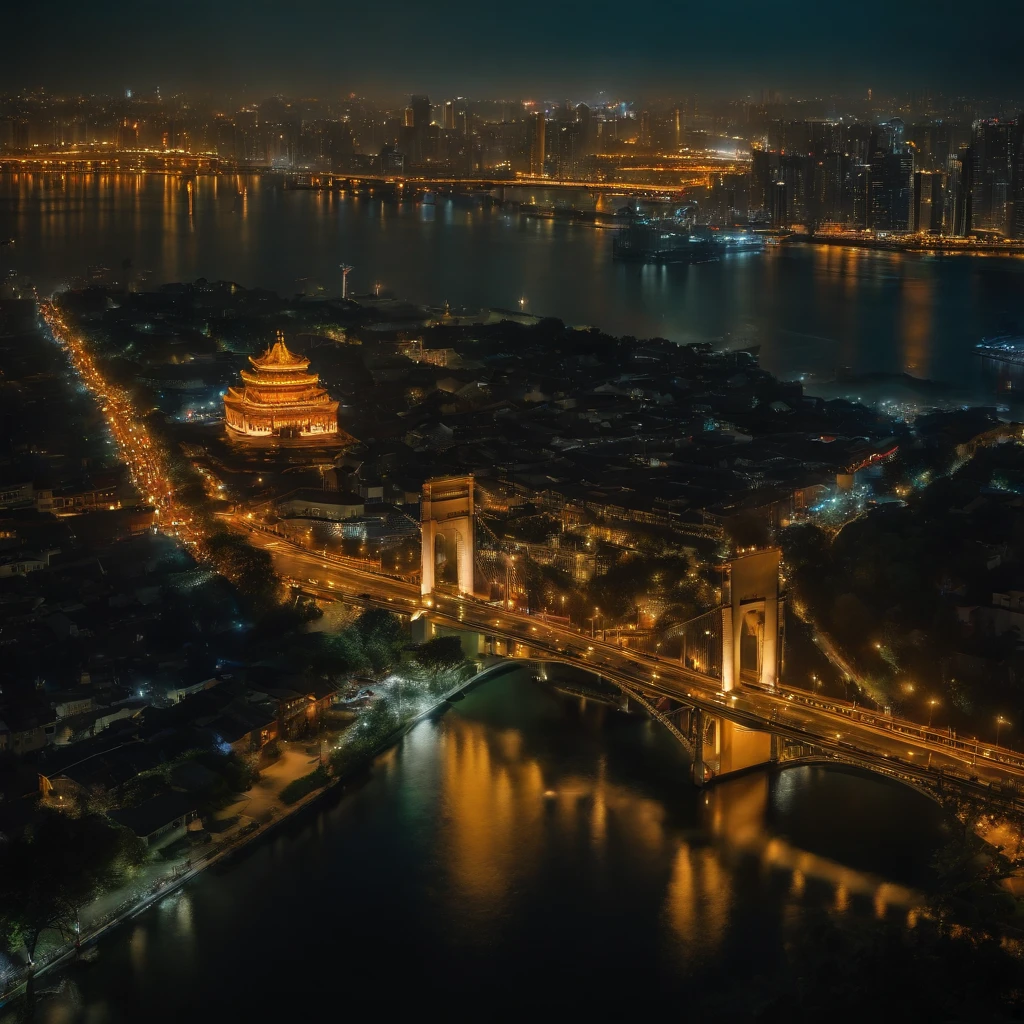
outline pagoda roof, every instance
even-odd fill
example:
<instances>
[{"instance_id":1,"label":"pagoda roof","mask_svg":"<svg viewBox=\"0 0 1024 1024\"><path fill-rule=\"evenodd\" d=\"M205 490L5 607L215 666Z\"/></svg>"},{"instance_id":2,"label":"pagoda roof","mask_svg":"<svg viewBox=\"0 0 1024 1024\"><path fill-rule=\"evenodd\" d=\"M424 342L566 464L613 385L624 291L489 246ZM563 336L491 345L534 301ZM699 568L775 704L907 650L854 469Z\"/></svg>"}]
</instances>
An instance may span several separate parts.
<instances>
[{"instance_id":1,"label":"pagoda roof","mask_svg":"<svg viewBox=\"0 0 1024 1024\"><path fill-rule=\"evenodd\" d=\"M278 339L261 357L250 356L250 361L256 370L305 370L309 365L309 360L290 351L282 340Z\"/></svg>"}]
</instances>

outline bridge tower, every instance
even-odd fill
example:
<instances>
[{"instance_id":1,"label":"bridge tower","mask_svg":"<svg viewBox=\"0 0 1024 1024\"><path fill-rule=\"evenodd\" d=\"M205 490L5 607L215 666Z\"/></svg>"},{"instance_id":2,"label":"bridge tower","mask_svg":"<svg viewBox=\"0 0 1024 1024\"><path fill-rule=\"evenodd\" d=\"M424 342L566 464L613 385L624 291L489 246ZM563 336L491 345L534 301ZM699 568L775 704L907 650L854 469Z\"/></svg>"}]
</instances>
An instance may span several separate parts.
<instances>
[{"instance_id":1,"label":"bridge tower","mask_svg":"<svg viewBox=\"0 0 1024 1024\"><path fill-rule=\"evenodd\" d=\"M729 692L745 680L772 688L776 686L781 673L783 616L783 604L779 592L780 549L772 548L738 556L731 561L723 588L721 640L722 645L721 668L722 689Z\"/></svg>"},{"instance_id":2,"label":"bridge tower","mask_svg":"<svg viewBox=\"0 0 1024 1024\"><path fill-rule=\"evenodd\" d=\"M421 593L425 596L432 593L436 583L447 580L456 585L460 594L475 594L474 570L476 559L475 521L475 482L472 476L436 478L424 482L421 500Z\"/></svg>"}]
</instances>

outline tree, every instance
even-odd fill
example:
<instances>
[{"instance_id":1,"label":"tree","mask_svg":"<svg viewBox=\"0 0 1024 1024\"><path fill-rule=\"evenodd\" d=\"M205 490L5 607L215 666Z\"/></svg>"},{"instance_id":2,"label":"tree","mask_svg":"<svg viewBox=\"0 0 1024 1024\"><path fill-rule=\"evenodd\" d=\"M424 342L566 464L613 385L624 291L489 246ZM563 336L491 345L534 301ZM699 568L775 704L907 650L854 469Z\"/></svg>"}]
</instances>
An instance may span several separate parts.
<instances>
[{"instance_id":1,"label":"tree","mask_svg":"<svg viewBox=\"0 0 1024 1024\"><path fill-rule=\"evenodd\" d=\"M252 547L244 538L223 531L207 539L206 550L214 566L220 574L231 580L256 611L268 610L274 605L277 586L277 579L273 570L271 557L266 551Z\"/></svg>"},{"instance_id":2,"label":"tree","mask_svg":"<svg viewBox=\"0 0 1024 1024\"><path fill-rule=\"evenodd\" d=\"M464 656L460 638L456 636L438 636L419 646L416 650L415 658L423 668L435 675L443 671L456 668L464 663Z\"/></svg>"},{"instance_id":3,"label":"tree","mask_svg":"<svg viewBox=\"0 0 1024 1024\"><path fill-rule=\"evenodd\" d=\"M356 621L354 628L356 634L359 638L363 653L371 671L378 677L388 674L400 661L406 642L405 636L400 620L392 613L382 609L368 609Z\"/></svg>"},{"instance_id":4,"label":"tree","mask_svg":"<svg viewBox=\"0 0 1024 1024\"><path fill-rule=\"evenodd\" d=\"M65 941L73 934L79 909L107 888L117 883L130 867L140 864L145 858L145 845L128 830L112 824L104 815L92 814L76 818L49 809L40 811L27 835L13 840L0 849L0 935L13 951L23 945L31 963L42 933L51 929L58 930Z\"/></svg>"}]
</instances>

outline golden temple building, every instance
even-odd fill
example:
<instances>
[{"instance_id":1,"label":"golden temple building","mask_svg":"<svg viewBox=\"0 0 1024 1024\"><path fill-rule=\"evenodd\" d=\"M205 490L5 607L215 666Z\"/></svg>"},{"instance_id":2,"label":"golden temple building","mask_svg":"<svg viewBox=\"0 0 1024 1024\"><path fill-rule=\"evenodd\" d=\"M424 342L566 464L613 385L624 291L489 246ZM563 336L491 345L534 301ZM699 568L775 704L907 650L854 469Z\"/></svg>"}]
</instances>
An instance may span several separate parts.
<instances>
[{"instance_id":1,"label":"golden temple building","mask_svg":"<svg viewBox=\"0 0 1024 1024\"><path fill-rule=\"evenodd\" d=\"M290 351L284 343L282 331L278 333L276 342L260 357L250 356L252 370L241 370L244 388L230 388L224 397L225 419L229 431L250 437L301 439L340 435L337 417L339 405L319 383L319 374L309 372L309 360Z\"/></svg>"}]
</instances>

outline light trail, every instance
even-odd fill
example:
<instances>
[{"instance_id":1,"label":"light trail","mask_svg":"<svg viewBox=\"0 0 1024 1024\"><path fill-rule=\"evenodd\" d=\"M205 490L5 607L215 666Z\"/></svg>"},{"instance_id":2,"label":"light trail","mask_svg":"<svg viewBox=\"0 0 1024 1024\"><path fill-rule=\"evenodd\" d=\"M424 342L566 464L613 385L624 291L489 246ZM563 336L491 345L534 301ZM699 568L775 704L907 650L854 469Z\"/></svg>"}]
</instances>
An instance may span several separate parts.
<instances>
[{"instance_id":1,"label":"light trail","mask_svg":"<svg viewBox=\"0 0 1024 1024\"><path fill-rule=\"evenodd\" d=\"M42 302L39 307L41 315L54 341L67 351L74 369L85 386L96 398L115 443L120 457L127 467L133 484L143 500L154 508L156 528L164 533L178 538L191 547L198 547L204 537L196 530L194 512L176 499L174 486L169 472L167 452L153 438L126 389L112 383L103 375L83 338L72 329L59 309L51 302Z\"/></svg>"}]
</instances>

